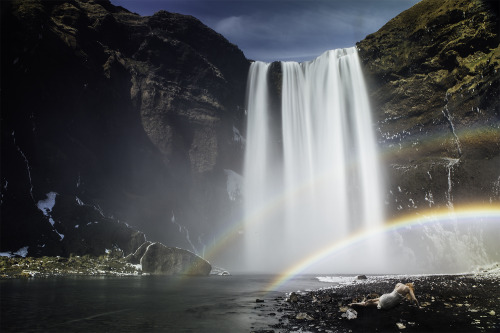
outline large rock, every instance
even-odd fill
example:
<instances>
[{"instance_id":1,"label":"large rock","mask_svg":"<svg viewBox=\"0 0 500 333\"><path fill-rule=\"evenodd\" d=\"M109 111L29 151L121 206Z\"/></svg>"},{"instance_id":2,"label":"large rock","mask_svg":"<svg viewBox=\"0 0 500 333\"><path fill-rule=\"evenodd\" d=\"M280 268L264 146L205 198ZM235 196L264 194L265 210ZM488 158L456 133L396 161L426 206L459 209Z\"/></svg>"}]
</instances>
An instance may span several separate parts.
<instances>
[{"instance_id":1,"label":"large rock","mask_svg":"<svg viewBox=\"0 0 500 333\"><path fill-rule=\"evenodd\" d=\"M133 253L130 254L125 257L124 260L132 264L140 264L141 259L148 248L152 243L153 242L147 241L146 241Z\"/></svg>"},{"instance_id":2,"label":"large rock","mask_svg":"<svg viewBox=\"0 0 500 333\"><path fill-rule=\"evenodd\" d=\"M168 247L160 243L153 243L148 245L140 261L143 272L161 275L197 275L206 276L210 274L211 266L207 261L189 251L177 248Z\"/></svg>"},{"instance_id":3,"label":"large rock","mask_svg":"<svg viewBox=\"0 0 500 333\"><path fill-rule=\"evenodd\" d=\"M368 80L371 100L375 111L379 141L383 152L387 183L386 201L389 215L394 216L423 208L450 207L462 203L475 203L488 204L500 201L500 60L498 2L475 0L423 0L390 21L378 31L357 44Z\"/></svg>"}]
</instances>

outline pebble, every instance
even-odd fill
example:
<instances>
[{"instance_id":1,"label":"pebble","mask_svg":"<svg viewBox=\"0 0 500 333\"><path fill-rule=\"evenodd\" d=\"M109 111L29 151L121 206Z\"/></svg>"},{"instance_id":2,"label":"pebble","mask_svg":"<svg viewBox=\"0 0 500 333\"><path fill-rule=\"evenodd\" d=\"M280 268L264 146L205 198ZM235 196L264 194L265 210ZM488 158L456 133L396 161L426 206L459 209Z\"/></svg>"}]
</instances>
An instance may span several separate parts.
<instances>
[{"instance_id":1,"label":"pebble","mask_svg":"<svg viewBox=\"0 0 500 333\"><path fill-rule=\"evenodd\" d=\"M348 309L346 312L341 315L341 317L344 317L348 319L349 320L358 318L357 317L357 311L356 311L352 309Z\"/></svg>"},{"instance_id":2,"label":"pebble","mask_svg":"<svg viewBox=\"0 0 500 333\"><path fill-rule=\"evenodd\" d=\"M398 323L400 322L396 323L397 327L400 329L404 329L407 327L402 323Z\"/></svg>"},{"instance_id":3,"label":"pebble","mask_svg":"<svg viewBox=\"0 0 500 333\"><path fill-rule=\"evenodd\" d=\"M306 320L313 320L315 319L308 314L306 313L298 313L296 317L296 319L301 320L305 319Z\"/></svg>"}]
</instances>

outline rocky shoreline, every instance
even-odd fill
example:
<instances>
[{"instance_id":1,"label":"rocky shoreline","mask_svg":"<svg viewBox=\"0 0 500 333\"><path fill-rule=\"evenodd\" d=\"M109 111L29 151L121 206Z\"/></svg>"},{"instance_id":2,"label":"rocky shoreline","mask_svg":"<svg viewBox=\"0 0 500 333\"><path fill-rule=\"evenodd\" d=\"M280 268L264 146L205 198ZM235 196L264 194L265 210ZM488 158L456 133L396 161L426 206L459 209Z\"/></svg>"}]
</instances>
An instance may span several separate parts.
<instances>
[{"instance_id":1,"label":"rocky shoreline","mask_svg":"<svg viewBox=\"0 0 500 333\"><path fill-rule=\"evenodd\" d=\"M294 292L284 297L276 298L260 306L262 311L276 318L276 324L270 325L271 329L260 330L255 332L422 332L498 332L500 328L500 273L498 264L491 269L477 273L454 275L380 276L370 276L366 279L347 278L334 287L306 292ZM391 291L398 282L414 282L415 292L421 306L416 306L405 300L398 306L389 310L379 310L375 307L348 307L349 303L362 300L366 297L374 297Z\"/></svg>"},{"instance_id":2,"label":"rocky shoreline","mask_svg":"<svg viewBox=\"0 0 500 333\"><path fill-rule=\"evenodd\" d=\"M32 257L10 257L0 256L0 279L43 277L68 276L78 275L83 276L120 276L149 274L143 273L141 265L135 265L127 262L112 252L98 257L87 255L82 256L58 257L42 257L38 258Z\"/></svg>"},{"instance_id":3,"label":"rocky shoreline","mask_svg":"<svg viewBox=\"0 0 500 333\"><path fill-rule=\"evenodd\" d=\"M205 260L189 251L172 247L168 247L160 243L144 242L134 253L124 256L124 252L118 248L111 250L106 250L105 254L98 256L94 256L87 254L82 256L73 254L68 257L55 256L32 257L9 253L1 253L0 258L0 279L15 278L45 277L79 275L84 276L116 276L139 275L175 275L208 276L212 270L212 266Z\"/></svg>"}]
</instances>

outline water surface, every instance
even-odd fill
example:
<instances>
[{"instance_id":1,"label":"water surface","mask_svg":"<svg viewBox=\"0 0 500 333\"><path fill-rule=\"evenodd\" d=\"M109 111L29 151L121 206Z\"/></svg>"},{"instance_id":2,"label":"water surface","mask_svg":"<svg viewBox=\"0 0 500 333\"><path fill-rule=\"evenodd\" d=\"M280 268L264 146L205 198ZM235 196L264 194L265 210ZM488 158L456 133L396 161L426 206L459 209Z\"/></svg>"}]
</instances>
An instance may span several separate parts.
<instances>
[{"instance_id":1,"label":"water surface","mask_svg":"<svg viewBox=\"0 0 500 333\"><path fill-rule=\"evenodd\" d=\"M269 292L264 291L274 277L270 275L238 275L228 276L191 277L187 278L151 276L119 277L65 277L5 280L0 280L1 312L0 331L5 332L248 332L259 329L269 329L269 324L277 323L277 318L268 315L272 300L287 291L306 290L329 286L330 284L318 281L314 276L303 276L295 278L287 284ZM256 303L257 298L264 299L266 303Z\"/></svg>"}]
</instances>

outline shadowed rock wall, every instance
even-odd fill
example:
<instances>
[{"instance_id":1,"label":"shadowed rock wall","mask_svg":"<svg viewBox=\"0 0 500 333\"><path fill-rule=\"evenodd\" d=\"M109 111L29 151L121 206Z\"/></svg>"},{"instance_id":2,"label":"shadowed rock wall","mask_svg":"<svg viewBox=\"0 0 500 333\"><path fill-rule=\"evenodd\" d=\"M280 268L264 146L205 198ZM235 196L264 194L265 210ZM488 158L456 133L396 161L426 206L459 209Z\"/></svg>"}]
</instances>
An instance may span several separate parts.
<instances>
[{"instance_id":1,"label":"shadowed rock wall","mask_svg":"<svg viewBox=\"0 0 500 333\"><path fill-rule=\"evenodd\" d=\"M100 251L110 246L127 247L107 236L122 220L132 236L136 229L144 231L149 239L195 251L201 250L215 229L225 222L219 207L230 207L224 168L241 172L242 151L240 142L234 140L233 126L241 129L248 62L238 48L194 18L162 11L150 17L142 17L105 1L17 1L1 3L2 44L1 121L1 251L13 251L29 245L29 255L66 255L70 253L93 253L96 242ZM52 192L57 194L49 213L36 206ZM142 242L137 241L127 252L135 250Z\"/></svg>"}]
</instances>

